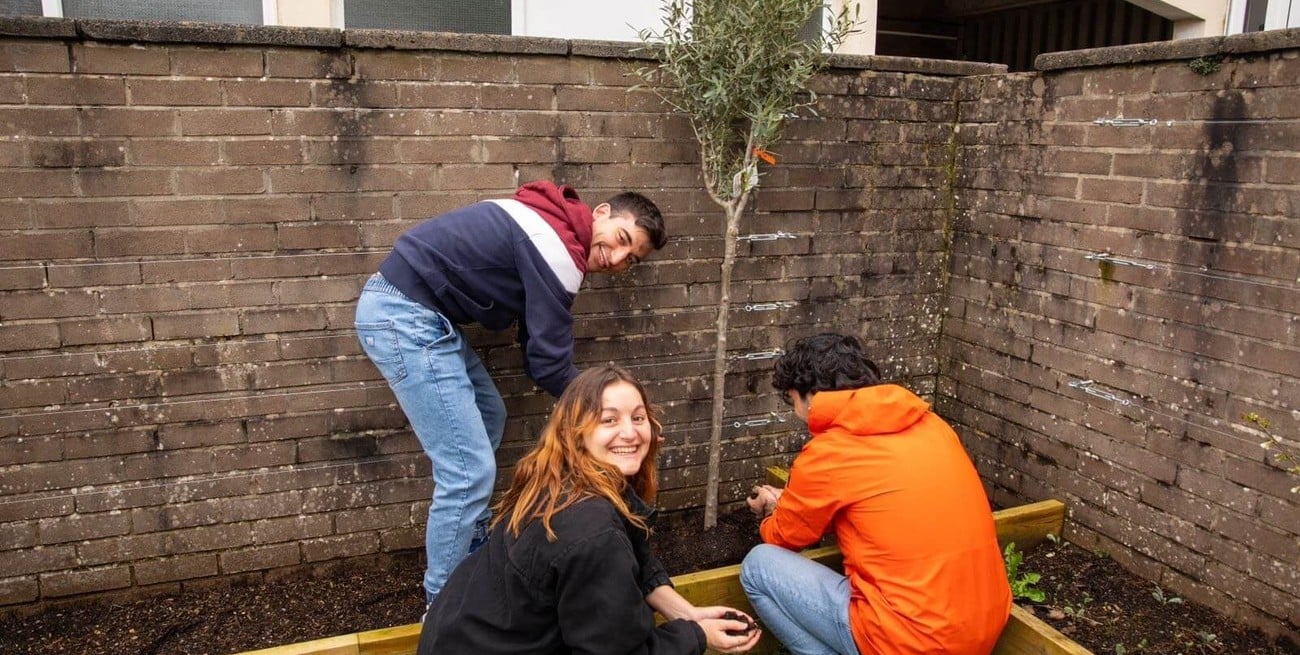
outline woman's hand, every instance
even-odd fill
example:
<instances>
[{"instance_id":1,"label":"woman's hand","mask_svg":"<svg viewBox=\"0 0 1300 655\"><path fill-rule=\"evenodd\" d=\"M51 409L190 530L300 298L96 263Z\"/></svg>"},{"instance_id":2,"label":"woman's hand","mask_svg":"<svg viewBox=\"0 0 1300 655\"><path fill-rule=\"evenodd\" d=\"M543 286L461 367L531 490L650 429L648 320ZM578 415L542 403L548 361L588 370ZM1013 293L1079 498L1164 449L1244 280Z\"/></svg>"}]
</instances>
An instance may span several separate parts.
<instances>
[{"instance_id":1,"label":"woman's hand","mask_svg":"<svg viewBox=\"0 0 1300 655\"><path fill-rule=\"evenodd\" d=\"M761 631L751 617L733 608L718 606L695 607L668 584L654 589L646 598L648 604L667 619L683 619L695 622L704 630L708 647L718 652L737 653L748 651L756 645L761 635Z\"/></svg>"},{"instance_id":2,"label":"woman's hand","mask_svg":"<svg viewBox=\"0 0 1300 655\"><path fill-rule=\"evenodd\" d=\"M761 631L751 617L735 609L717 606L694 608L692 620L696 621L704 631L709 649L726 653L739 653L748 651L756 645L761 636Z\"/></svg>"}]
</instances>

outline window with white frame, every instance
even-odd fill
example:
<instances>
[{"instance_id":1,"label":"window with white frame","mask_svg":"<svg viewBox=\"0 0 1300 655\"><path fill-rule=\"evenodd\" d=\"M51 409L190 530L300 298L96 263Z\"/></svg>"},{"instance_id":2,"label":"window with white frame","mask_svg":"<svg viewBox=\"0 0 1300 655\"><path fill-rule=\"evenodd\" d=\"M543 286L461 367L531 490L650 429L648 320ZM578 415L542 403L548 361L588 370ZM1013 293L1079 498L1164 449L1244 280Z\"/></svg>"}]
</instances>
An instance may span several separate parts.
<instances>
[{"instance_id":1,"label":"window with white frame","mask_svg":"<svg viewBox=\"0 0 1300 655\"><path fill-rule=\"evenodd\" d=\"M165 3L149 0L62 0L63 15L67 17L165 21L186 21L252 24L259 25L263 23L263 8L260 0L226 0L222 2L212 2L208 0L171 0Z\"/></svg>"},{"instance_id":2,"label":"window with white frame","mask_svg":"<svg viewBox=\"0 0 1300 655\"><path fill-rule=\"evenodd\" d=\"M30 15L35 16L135 20L212 22L263 25L288 25L501 34L512 34L512 5L526 7L532 2L540 12L556 0L357 0L164 0L0 0L0 16Z\"/></svg>"},{"instance_id":3,"label":"window with white frame","mask_svg":"<svg viewBox=\"0 0 1300 655\"><path fill-rule=\"evenodd\" d=\"M498 34L511 35L511 0L477 0L471 3L460 0L344 0L344 25L348 28L363 28Z\"/></svg>"},{"instance_id":4,"label":"window with white frame","mask_svg":"<svg viewBox=\"0 0 1300 655\"><path fill-rule=\"evenodd\" d=\"M0 16L20 16L24 15L39 16L43 15L43 9L41 0L0 0Z\"/></svg>"},{"instance_id":5,"label":"window with white frame","mask_svg":"<svg viewBox=\"0 0 1300 655\"><path fill-rule=\"evenodd\" d=\"M218 3L207 0L45 0L0 0L0 15L28 15L79 18L165 21L185 21L231 23L260 25L264 23L263 0L224 0Z\"/></svg>"},{"instance_id":6,"label":"window with white frame","mask_svg":"<svg viewBox=\"0 0 1300 655\"><path fill-rule=\"evenodd\" d=\"M1228 29L1229 34L1296 27L1300 27L1300 0L1231 0Z\"/></svg>"}]
</instances>

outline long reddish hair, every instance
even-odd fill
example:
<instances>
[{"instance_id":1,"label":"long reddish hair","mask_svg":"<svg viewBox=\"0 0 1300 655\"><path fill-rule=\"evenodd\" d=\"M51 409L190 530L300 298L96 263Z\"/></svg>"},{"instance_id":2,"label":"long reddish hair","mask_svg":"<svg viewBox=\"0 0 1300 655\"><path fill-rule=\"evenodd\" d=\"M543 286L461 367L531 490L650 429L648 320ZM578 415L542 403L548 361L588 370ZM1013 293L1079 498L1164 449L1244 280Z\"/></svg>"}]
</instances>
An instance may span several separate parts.
<instances>
[{"instance_id":1,"label":"long reddish hair","mask_svg":"<svg viewBox=\"0 0 1300 655\"><path fill-rule=\"evenodd\" d=\"M524 525L535 519L541 519L551 541L557 539L550 522L554 515L578 501L590 497L603 497L633 524L646 529L644 520L632 512L623 498L623 492L629 485L645 502L653 502L658 486L656 461L662 427L641 383L626 369L611 364L585 370L574 379L559 398L535 447L516 464L511 485L494 509L494 524L507 519L509 532L517 536ZM638 473L626 477L614 466L596 459L585 449L585 439L598 425L602 410L602 395L607 386L621 382L631 384L640 395L651 431L647 454Z\"/></svg>"}]
</instances>

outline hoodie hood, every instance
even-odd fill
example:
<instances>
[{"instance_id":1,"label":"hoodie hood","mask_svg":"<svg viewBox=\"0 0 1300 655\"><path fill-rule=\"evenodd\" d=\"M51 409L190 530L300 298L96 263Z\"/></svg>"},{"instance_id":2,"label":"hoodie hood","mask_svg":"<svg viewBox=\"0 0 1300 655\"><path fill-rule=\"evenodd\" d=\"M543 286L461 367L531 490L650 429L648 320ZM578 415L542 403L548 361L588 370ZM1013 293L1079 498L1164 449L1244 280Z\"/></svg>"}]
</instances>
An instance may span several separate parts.
<instances>
[{"instance_id":1,"label":"hoodie hood","mask_svg":"<svg viewBox=\"0 0 1300 655\"><path fill-rule=\"evenodd\" d=\"M891 384L882 384L869 387L848 390L819 392L814 395L809 411L808 424L810 430L814 435L835 428L841 428L855 435L868 436L901 432L921 420L930 410L930 405L910 391L900 386Z\"/></svg>"},{"instance_id":2,"label":"hoodie hood","mask_svg":"<svg viewBox=\"0 0 1300 655\"><path fill-rule=\"evenodd\" d=\"M592 237L594 220L591 209L581 201L576 191L568 185L557 185L550 181L535 181L520 187L515 194L515 199L537 212L555 231L564 243L576 266L585 275L587 271L587 259Z\"/></svg>"}]
</instances>

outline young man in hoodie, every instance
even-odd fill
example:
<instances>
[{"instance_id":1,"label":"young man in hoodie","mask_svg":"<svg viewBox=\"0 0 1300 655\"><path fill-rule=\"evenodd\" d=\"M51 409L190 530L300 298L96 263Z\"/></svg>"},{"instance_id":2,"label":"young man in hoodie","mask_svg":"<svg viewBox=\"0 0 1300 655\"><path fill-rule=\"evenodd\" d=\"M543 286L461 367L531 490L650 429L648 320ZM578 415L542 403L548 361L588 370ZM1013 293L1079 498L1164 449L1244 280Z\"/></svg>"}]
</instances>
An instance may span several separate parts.
<instances>
[{"instance_id":1,"label":"young man in hoodie","mask_svg":"<svg viewBox=\"0 0 1300 655\"><path fill-rule=\"evenodd\" d=\"M459 328L473 322L495 332L517 325L525 372L540 387L557 398L578 372L573 363L573 321L571 306L587 273L618 274L641 261L667 242L663 219L655 204L634 192L624 192L590 209L570 186L536 181L518 189L512 198L480 202L420 223L399 236L390 255L366 284L358 301L355 326L364 350L391 387L433 467L434 490L426 527L427 568L423 582L428 603L436 596L454 567L486 539L490 520L489 502L496 471L494 454L502 439L506 415L504 403L485 367Z\"/></svg>"},{"instance_id":2,"label":"young man in hoodie","mask_svg":"<svg viewBox=\"0 0 1300 655\"><path fill-rule=\"evenodd\" d=\"M989 504L979 477L953 430L921 399L901 386L881 383L879 370L865 355L859 341L851 336L824 334L799 340L776 362L773 385L807 424L811 437L793 463L785 490L757 486L747 503L763 519L759 529L763 540L742 562L741 583L763 623L794 653L987 655L992 650L1009 615L1011 597ZM844 575L797 554L832 530L843 555Z\"/></svg>"}]
</instances>

